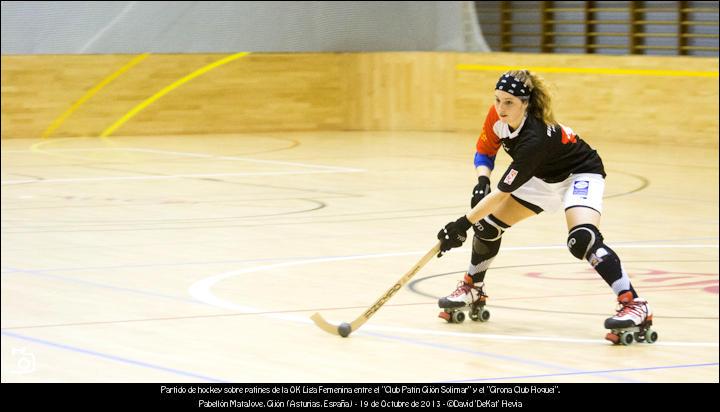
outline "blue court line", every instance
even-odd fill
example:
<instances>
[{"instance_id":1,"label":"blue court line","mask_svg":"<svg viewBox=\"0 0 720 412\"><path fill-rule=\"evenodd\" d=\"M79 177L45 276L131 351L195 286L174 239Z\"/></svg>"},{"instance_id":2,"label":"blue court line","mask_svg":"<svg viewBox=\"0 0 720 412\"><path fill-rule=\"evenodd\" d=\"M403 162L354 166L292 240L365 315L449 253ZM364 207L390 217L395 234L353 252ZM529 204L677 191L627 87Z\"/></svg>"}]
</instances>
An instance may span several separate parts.
<instances>
[{"instance_id":1,"label":"blue court line","mask_svg":"<svg viewBox=\"0 0 720 412\"><path fill-rule=\"evenodd\" d=\"M48 274L38 271L20 269L7 267L7 268L13 272L29 275L50 278L52 279L66 281L83 285L131 293L153 297L167 299L206 306L213 306L203 302L192 299L139 290L129 288L119 287L101 283L84 280L61 276Z\"/></svg>"},{"instance_id":2,"label":"blue court line","mask_svg":"<svg viewBox=\"0 0 720 412\"><path fill-rule=\"evenodd\" d=\"M448 381L445 383L477 382L482 381L493 381L515 379L525 379L549 377L567 376L576 375L591 375L603 373L618 373L644 371L684 368L690 368L714 366L718 366L720 363L714 363L693 364L681 365L677 365L639 368L617 369L590 371L585 371L565 373L517 376L504 377L482 378L465 379Z\"/></svg>"},{"instance_id":3,"label":"blue court line","mask_svg":"<svg viewBox=\"0 0 720 412\"><path fill-rule=\"evenodd\" d=\"M178 375L200 379L206 381L220 383L227 383L228 381L223 380L177 369L165 367L144 362L103 353L63 344L22 335L12 332L2 331L2 335L38 344L83 354L104 359L146 368L167 372Z\"/></svg>"},{"instance_id":4,"label":"blue court line","mask_svg":"<svg viewBox=\"0 0 720 412\"><path fill-rule=\"evenodd\" d=\"M548 369L552 369L564 371L570 371L555 374L537 375L533 375L538 377L547 376L560 376L565 375L588 374L598 375L610 380L636 383L640 381L628 378L611 376L601 376L607 374L604 371L590 372L554 364L511 356L478 351L475 350L418 340L405 338L377 333L365 331L361 333L383 339L394 340L414 345L434 348L449 351L464 353L471 355L490 358L495 360L499 360L533 366ZM446 381L449 382L464 382L462 381Z\"/></svg>"}]
</instances>

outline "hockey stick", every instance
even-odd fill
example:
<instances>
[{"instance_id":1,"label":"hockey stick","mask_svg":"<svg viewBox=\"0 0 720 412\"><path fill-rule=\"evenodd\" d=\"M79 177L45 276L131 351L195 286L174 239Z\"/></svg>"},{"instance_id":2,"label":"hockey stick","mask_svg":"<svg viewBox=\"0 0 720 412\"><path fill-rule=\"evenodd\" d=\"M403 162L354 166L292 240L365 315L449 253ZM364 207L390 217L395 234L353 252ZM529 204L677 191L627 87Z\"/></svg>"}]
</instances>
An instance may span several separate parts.
<instances>
[{"instance_id":1,"label":"hockey stick","mask_svg":"<svg viewBox=\"0 0 720 412\"><path fill-rule=\"evenodd\" d=\"M429 251L404 275L367 310L361 315L349 324L345 322L338 326L335 326L326 321L319 313L312 314L311 318L316 325L321 329L331 334L346 337L353 331L357 330L399 290L432 259L432 257L438 254L440 250L440 242L439 242Z\"/></svg>"}]
</instances>

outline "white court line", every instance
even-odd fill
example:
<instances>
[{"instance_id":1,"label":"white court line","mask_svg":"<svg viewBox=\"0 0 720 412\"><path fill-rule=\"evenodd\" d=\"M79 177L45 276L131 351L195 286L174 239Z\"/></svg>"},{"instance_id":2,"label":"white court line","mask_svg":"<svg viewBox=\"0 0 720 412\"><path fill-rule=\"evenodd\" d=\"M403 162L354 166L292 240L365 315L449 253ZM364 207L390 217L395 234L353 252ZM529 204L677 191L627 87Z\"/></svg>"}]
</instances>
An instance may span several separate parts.
<instances>
[{"instance_id":1,"label":"white court line","mask_svg":"<svg viewBox=\"0 0 720 412\"><path fill-rule=\"evenodd\" d=\"M367 171L362 169L281 161L256 159L230 156L218 156L209 154L185 152L180 152L139 148L100 148L96 149L61 149L51 150L47 152L58 151L68 152L77 151L96 151L100 150L113 151L143 152L201 158L240 161L255 163L271 164L319 169L324 169L311 171L303 170L294 170L278 172L251 172L229 173L197 174L182 174L155 176L109 176L45 179L29 179L1 180L1 185L52 183L67 183L101 181L148 180L162 180L184 178L234 177L245 176L267 176L313 174L334 173L357 173ZM30 150L24 151L2 151L7 152L34 152Z\"/></svg>"},{"instance_id":2,"label":"white court line","mask_svg":"<svg viewBox=\"0 0 720 412\"><path fill-rule=\"evenodd\" d=\"M623 244L613 243L613 248L637 249L654 248L660 249L671 248L718 248L720 245L716 244L697 244L663 245L627 244L621 245ZM567 246L533 246L511 247L502 250L538 250L567 249ZM415 253L421 253L420 251Z\"/></svg>"},{"instance_id":3,"label":"white court line","mask_svg":"<svg viewBox=\"0 0 720 412\"><path fill-rule=\"evenodd\" d=\"M222 177L255 176L291 175L314 174L339 173L353 173L362 171L334 170L322 170L312 171L300 170L292 171L280 172L256 172L234 173L195 174L183 174L155 176L104 176L88 178L64 178L39 180L35 179L17 180L3 180L1 185L29 184L64 183L103 181L147 180L163 180L183 178L199 178Z\"/></svg>"},{"instance_id":4,"label":"white court line","mask_svg":"<svg viewBox=\"0 0 720 412\"><path fill-rule=\"evenodd\" d=\"M451 332L422 329L405 328L392 326L377 326L373 325L366 328L391 333L395 333L399 332L403 333L419 335L444 336L460 338L481 339L500 341L534 341L583 344L609 344L605 339L589 339L534 336L501 335L497 334L490 334L471 332ZM657 341L652 345L665 346L694 347L719 347L718 342L683 342Z\"/></svg>"},{"instance_id":5,"label":"white court line","mask_svg":"<svg viewBox=\"0 0 720 412\"><path fill-rule=\"evenodd\" d=\"M189 294L196 300L218 307L243 313L262 313L268 310L252 307L239 305L215 296L211 290L213 286L221 281L240 275L287 267L337 261L390 257L422 254L427 251L384 253L320 258L305 260L300 260L253 267L221 273L195 282L188 289ZM450 332L368 324L363 329L396 333L398 332L418 335L458 337L504 341L538 341L583 344L607 344L606 340L570 338L553 336L528 336L488 334L467 332ZM673 245L633 244L612 246L617 249L628 248L644 249L651 248L719 248L717 244ZM660 341L653 344L660 346L702 347L719 347L718 342L680 342ZM282 314L262 314L261 316L282 320L308 324L313 323L307 318L296 315ZM503 252L512 251L535 250L565 249L565 246L528 246L524 247L511 247L503 248Z\"/></svg>"},{"instance_id":6,"label":"white court line","mask_svg":"<svg viewBox=\"0 0 720 412\"><path fill-rule=\"evenodd\" d=\"M47 152L72 152L95 151L109 151L124 150L117 148L77 148L75 149L42 149L41 151L28 149L6 150L1 150L0 152L1 154L10 153L22 153L43 154Z\"/></svg>"},{"instance_id":7,"label":"white court line","mask_svg":"<svg viewBox=\"0 0 720 412\"><path fill-rule=\"evenodd\" d=\"M137 148L133 148L132 151L153 153L170 154L182 156L206 158L210 158L224 160L234 160L258 163L277 164L303 167L318 168L322 168L334 170L344 170L358 172L366 170L362 169L350 168L336 166L332 166L312 164L292 162L269 160L265 160L233 156L221 156L209 154L190 152L181 152L151 149Z\"/></svg>"},{"instance_id":8,"label":"white court line","mask_svg":"<svg viewBox=\"0 0 720 412\"><path fill-rule=\"evenodd\" d=\"M104 148L89 148L67 149L56 149L48 150L44 149L43 152L80 152L103 151L120 151L141 152L162 154L201 158L210 158L224 160L232 160L259 163L289 165L294 166L325 169L351 171L364 172L365 169L350 168L344 167L292 162L272 160L266 160L233 156L225 156L193 152L182 152L156 149L138 148L131 147L123 148ZM36 150L3 150L2 153L31 153L38 154Z\"/></svg>"}]
</instances>

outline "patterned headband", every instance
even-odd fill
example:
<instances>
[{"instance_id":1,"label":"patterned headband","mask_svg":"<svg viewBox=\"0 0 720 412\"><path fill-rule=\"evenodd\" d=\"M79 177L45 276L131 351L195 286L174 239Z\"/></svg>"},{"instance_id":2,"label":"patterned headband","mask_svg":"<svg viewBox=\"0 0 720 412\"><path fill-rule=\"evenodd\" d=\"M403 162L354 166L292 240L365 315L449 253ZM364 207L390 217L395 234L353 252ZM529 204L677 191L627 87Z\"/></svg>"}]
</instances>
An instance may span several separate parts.
<instances>
[{"instance_id":1,"label":"patterned headband","mask_svg":"<svg viewBox=\"0 0 720 412\"><path fill-rule=\"evenodd\" d=\"M496 85L496 90L501 90L511 94L517 97L526 97L530 96L531 92L530 88L524 84L521 80L508 74L504 74L506 75L501 76Z\"/></svg>"}]
</instances>

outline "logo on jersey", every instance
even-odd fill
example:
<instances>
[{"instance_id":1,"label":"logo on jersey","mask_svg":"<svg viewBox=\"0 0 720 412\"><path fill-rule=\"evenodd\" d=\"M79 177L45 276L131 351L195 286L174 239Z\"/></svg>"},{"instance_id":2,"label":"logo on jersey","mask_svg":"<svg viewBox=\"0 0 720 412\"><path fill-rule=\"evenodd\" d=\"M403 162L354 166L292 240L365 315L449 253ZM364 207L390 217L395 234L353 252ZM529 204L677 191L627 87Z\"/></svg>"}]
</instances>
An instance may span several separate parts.
<instances>
[{"instance_id":1,"label":"logo on jersey","mask_svg":"<svg viewBox=\"0 0 720 412\"><path fill-rule=\"evenodd\" d=\"M589 181L583 180L578 180L574 182L573 187L573 195L583 196L587 196L588 195L589 187Z\"/></svg>"},{"instance_id":2,"label":"logo on jersey","mask_svg":"<svg viewBox=\"0 0 720 412\"><path fill-rule=\"evenodd\" d=\"M510 170L507 174L504 180L504 183L508 185L511 185L517 175L518 172L514 169L510 169Z\"/></svg>"},{"instance_id":3,"label":"logo on jersey","mask_svg":"<svg viewBox=\"0 0 720 412\"><path fill-rule=\"evenodd\" d=\"M553 135L551 134L555 132L555 127L552 125L548 125L547 128L547 136L550 137Z\"/></svg>"},{"instance_id":4,"label":"logo on jersey","mask_svg":"<svg viewBox=\"0 0 720 412\"><path fill-rule=\"evenodd\" d=\"M562 139L562 143L565 144L571 143L573 144L577 143L577 137L576 135L571 128L561 125Z\"/></svg>"}]
</instances>

